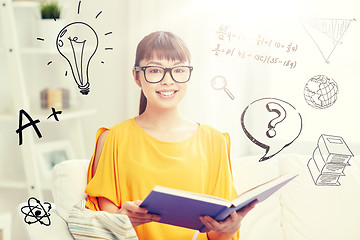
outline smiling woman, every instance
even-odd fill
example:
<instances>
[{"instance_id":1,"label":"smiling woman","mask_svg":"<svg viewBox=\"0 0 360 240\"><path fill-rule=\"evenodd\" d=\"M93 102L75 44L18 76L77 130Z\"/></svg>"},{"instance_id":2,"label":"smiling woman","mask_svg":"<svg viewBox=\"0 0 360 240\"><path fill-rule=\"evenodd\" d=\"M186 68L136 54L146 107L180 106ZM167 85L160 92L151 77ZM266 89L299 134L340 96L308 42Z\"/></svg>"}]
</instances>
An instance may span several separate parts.
<instances>
[{"instance_id":1,"label":"smiling woman","mask_svg":"<svg viewBox=\"0 0 360 240\"><path fill-rule=\"evenodd\" d=\"M138 117L141 119L148 114L155 111L158 114L166 109L172 108L176 111L178 103L184 98L187 88L187 83L190 79L190 75L192 68L187 62L171 61L164 59L160 59L156 54L151 60L143 59L138 63L143 67L136 66L133 74L136 82L142 91L141 97L146 99L146 107L140 114L144 113L144 115ZM140 74L136 69L142 70L144 74Z\"/></svg>"},{"instance_id":2,"label":"smiling woman","mask_svg":"<svg viewBox=\"0 0 360 240\"><path fill-rule=\"evenodd\" d=\"M172 64L177 66L182 63L187 62L190 64L190 53L187 47L183 41L172 33L155 32L145 37L138 45L136 53L135 66L136 74L135 79L138 79L139 76L138 71L144 71L144 77L147 82L156 83L161 81L165 76L167 71L162 67L163 70L160 69L148 68L152 65L156 65L161 68L161 63L152 60L155 57L154 54L161 60L178 61ZM144 94L142 89L141 93L139 113L140 114L144 112L147 104L147 99ZM147 62L146 67L140 67L140 60L151 60ZM192 67L188 66L188 78L184 81L179 82L187 82L190 78ZM170 72L172 79L173 77L173 69ZM149 76L155 77L156 74L157 78L149 78ZM136 83L139 85L139 82Z\"/></svg>"},{"instance_id":3,"label":"smiling woman","mask_svg":"<svg viewBox=\"0 0 360 240\"><path fill-rule=\"evenodd\" d=\"M184 42L177 36L169 32L153 32L145 37L138 45L133 75L135 82L141 89L141 96L143 100L139 115L118 124L110 128L100 128L97 134L95 152L91 160L88 173L88 184L86 189L87 197L86 208L96 211L104 211L127 215L135 229L139 239L190 239L194 234L194 230L176 227L159 223L161 217L150 213L146 209L139 207L152 188L157 185L215 196L227 199L233 199L237 194L232 181L231 164L229 155L230 143L229 135L213 128L187 119L180 112L178 106L186 93L193 68L190 64L190 54ZM222 222L218 222L211 218L201 218L201 220L211 231L207 233L201 233L198 239L238 239L240 224L243 218L253 206L251 206L238 213L234 212L231 216Z\"/></svg>"}]
</instances>

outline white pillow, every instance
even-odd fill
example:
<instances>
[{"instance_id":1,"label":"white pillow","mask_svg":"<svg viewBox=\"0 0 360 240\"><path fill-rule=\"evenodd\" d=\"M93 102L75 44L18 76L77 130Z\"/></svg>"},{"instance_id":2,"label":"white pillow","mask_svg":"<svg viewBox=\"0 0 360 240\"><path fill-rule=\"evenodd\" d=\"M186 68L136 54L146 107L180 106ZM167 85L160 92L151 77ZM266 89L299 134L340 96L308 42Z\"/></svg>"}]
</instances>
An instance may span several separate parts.
<instances>
[{"instance_id":1,"label":"white pillow","mask_svg":"<svg viewBox=\"0 0 360 240\"><path fill-rule=\"evenodd\" d=\"M334 240L344 239L349 240L358 240L360 236L359 218L360 214L360 159L355 157L350 159L351 166L347 166L344 171L345 175L339 178L340 186L316 186L307 167L308 162L311 157L311 152L309 156L289 155L285 155L279 156L280 172L296 171L301 174L289 183L285 190L281 192L280 200L282 205L283 213L283 219L282 223L284 234L284 239L299 240L319 239Z\"/></svg>"},{"instance_id":2,"label":"white pillow","mask_svg":"<svg viewBox=\"0 0 360 240\"><path fill-rule=\"evenodd\" d=\"M57 211L62 218L67 221L70 211L73 206L78 203L83 199L86 199L85 189L87 185L87 173L89 162L89 160L84 160L68 160L60 163L55 166L52 172L52 193Z\"/></svg>"},{"instance_id":3,"label":"white pillow","mask_svg":"<svg viewBox=\"0 0 360 240\"><path fill-rule=\"evenodd\" d=\"M260 240L271 239L282 240L283 236L281 226L281 207L279 201L279 193L281 190L276 193L264 201L260 203L246 215L242 222L240 230L240 240ZM252 156L236 159L232 159L232 167L234 178L235 187L239 194L247 190L268 180L275 178L279 176L278 163L277 159L275 157L265 161L259 162L260 156Z\"/></svg>"}]
</instances>

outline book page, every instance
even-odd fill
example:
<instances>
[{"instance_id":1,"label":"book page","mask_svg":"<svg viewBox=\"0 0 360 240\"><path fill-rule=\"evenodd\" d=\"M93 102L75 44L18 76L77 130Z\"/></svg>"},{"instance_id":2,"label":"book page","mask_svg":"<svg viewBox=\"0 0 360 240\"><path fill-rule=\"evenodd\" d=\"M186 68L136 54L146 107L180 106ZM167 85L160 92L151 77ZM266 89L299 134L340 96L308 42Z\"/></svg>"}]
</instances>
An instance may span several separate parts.
<instances>
[{"instance_id":1,"label":"book page","mask_svg":"<svg viewBox=\"0 0 360 240\"><path fill-rule=\"evenodd\" d=\"M261 202L262 201L269 197L278 190L298 175L298 174L291 173L289 174L283 175L272 180L266 182L239 195L236 199L232 201L233 205L237 206L242 203L244 202L248 202L249 198L254 200L256 199Z\"/></svg>"},{"instance_id":2,"label":"book page","mask_svg":"<svg viewBox=\"0 0 360 240\"><path fill-rule=\"evenodd\" d=\"M191 192L175 189L165 187L161 186L157 186L152 190L154 191L169 194L181 197L184 197L196 200L212 203L221 205L226 206L231 206L231 202L225 199L219 197L203 194Z\"/></svg>"}]
</instances>

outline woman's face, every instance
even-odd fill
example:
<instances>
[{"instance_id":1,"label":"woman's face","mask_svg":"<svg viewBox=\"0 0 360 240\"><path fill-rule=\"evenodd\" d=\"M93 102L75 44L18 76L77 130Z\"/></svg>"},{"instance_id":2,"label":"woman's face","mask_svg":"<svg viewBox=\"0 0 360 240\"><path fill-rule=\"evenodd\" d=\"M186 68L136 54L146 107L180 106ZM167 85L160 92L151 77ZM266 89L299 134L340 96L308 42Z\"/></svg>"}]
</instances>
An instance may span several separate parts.
<instances>
[{"instance_id":1,"label":"woman's face","mask_svg":"<svg viewBox=\"0 0 360 240\"><path fill-rule=\"evenodd\" d=\"M171 76L169 72L167 72L161 82L155 83L150 83L146 81L144 75L144 70L137 73L138 78L136 78L136 74L134 70L134 75L136 83L142 88L143 92L147 99L147 110L151 108L157 109L159 110L172 109L177 107L179 102L183 99L187 89L187 83L179 83L174 81ZM187 66L190 64L188 62L174 61L163 59L159 59L154 53L154 58L150 59L144 59L139 62L139 67L152 66L157 66L166 68L170 68L178 66Z\"/></svg>"}]
</instances>

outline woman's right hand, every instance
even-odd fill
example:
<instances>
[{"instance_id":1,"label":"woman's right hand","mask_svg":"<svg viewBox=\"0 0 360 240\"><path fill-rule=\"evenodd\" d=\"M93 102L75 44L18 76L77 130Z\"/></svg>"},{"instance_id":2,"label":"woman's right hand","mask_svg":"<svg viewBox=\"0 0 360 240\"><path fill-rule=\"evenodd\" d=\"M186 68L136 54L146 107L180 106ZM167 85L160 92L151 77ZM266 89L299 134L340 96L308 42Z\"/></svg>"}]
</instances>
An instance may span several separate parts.
<instances>
[{"instance_id":1,"label":"woman's right hand","mask_svg":"<svg viewBox=\"0 0 360 240\"><path fill-rule=\"evenodd\" d=\"M100 210L105 211L112 213L123 214L128 216L133 226L134 227L150 222L155 221L159 221L161 216L157 215L148 213L148 210L144 208L140 207L142 201L138 200L134 201L130 201L124 202L123 206L119 209L118 205L117 207L113 202L104 197L98 197L98 201L100 209Z\"/></svg>"},{"instance_id":2,"label":"woman's right hand","mask_svg":"<svg viewBox=\"0 0 360 240\"><path fill-rule=\"evenodd\" d=\"M134 227L147 223L154 221L156 221L154 222L160 221L160 216L158 215L148 213L148 210L144 208L140 207L140 206L142 202L141 200L137 200L133 201L130 201L124 202L123 206L118 210L118 214L123 214L128 216L133 226Z\"/></svg>"}]
</instances>

